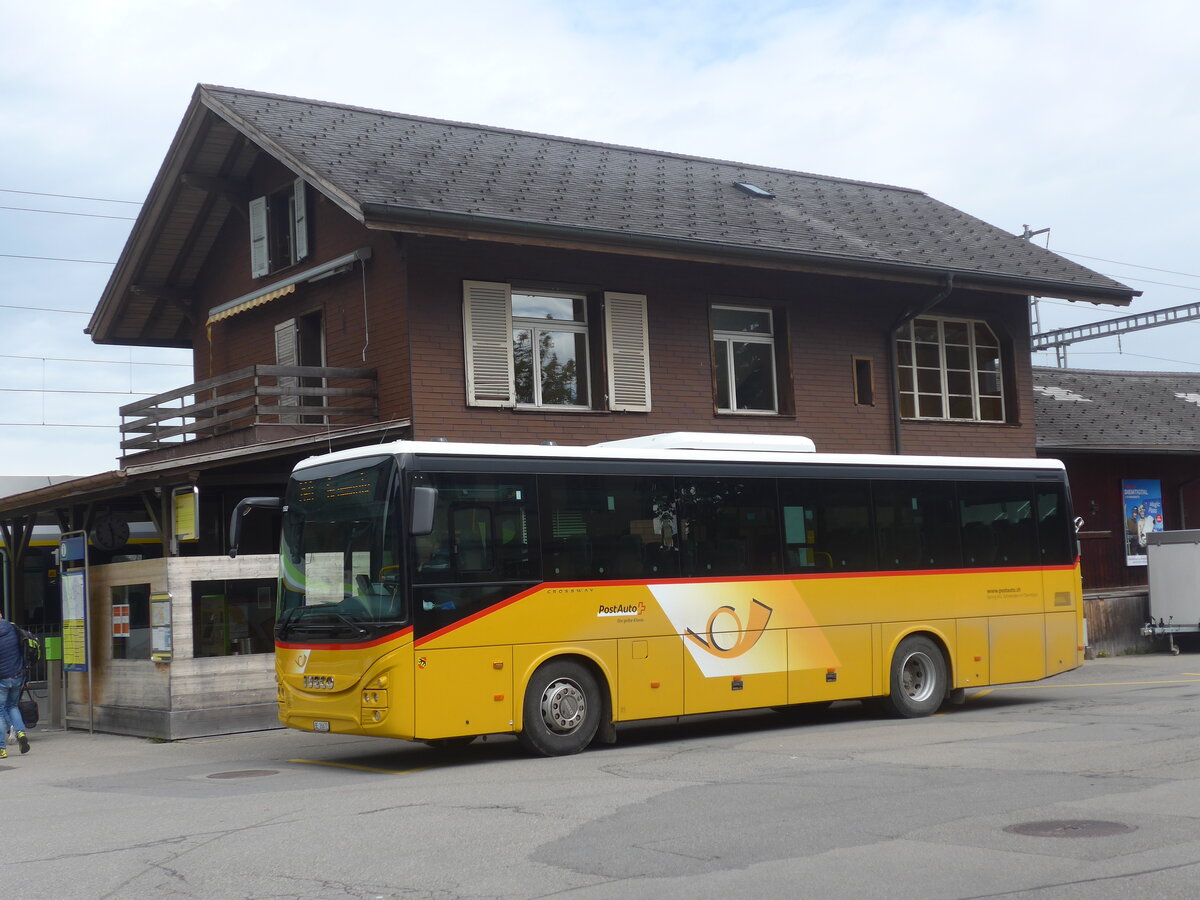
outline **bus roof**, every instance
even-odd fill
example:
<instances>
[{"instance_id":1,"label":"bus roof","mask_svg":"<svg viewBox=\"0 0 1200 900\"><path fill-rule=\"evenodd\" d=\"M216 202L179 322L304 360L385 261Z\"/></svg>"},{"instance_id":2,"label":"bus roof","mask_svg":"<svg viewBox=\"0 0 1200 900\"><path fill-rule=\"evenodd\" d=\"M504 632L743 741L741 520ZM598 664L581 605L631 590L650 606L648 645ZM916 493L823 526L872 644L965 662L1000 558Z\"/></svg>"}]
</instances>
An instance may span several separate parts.
<instances>
[{"instance_id":1,"label":"bus roof","mask_svg":"<svg viewBox=\"0 0 1200 900\"><path fill-rule=\"evenodd\" d=\"M819 453L798 449L778 449L744 450L733 445L749 446L763 436L722 434L707 436L718 438L707 449L666 447L670 439L657 444L619 441L582 446L573 446L432 441L398 441L348 449L300 460L294 471L334 462L390 456L413 455L579 460L643 460L647 461L781 463L819 465L978 469L982 468L1054 471L1065 471L1064 463L1055 459L1027 458L955 457ZM779 441L760 441L759 446L782 446Z\"/></svg>"}]
</instances>

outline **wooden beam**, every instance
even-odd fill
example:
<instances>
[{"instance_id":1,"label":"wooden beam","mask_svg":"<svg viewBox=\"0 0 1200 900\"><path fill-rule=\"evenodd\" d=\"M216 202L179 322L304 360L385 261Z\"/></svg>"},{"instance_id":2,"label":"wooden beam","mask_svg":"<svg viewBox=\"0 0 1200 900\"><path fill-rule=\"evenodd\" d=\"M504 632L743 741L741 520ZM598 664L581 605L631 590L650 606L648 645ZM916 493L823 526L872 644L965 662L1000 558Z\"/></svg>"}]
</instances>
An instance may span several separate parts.
<instances>
[{"instance_id":1,"label":"wooden beam","mask_svg":"<svg viewBox=\"0 0 1200 900\"><path fill-rule=\"evenodd\" d=\"M223 197L240 216L243 220L248 222L249 218L248 206L249 198L244 183L226 178L202 175L195 173L182 173L179 180L182 184L191 188Z\"/></svg>"}]
</instances>

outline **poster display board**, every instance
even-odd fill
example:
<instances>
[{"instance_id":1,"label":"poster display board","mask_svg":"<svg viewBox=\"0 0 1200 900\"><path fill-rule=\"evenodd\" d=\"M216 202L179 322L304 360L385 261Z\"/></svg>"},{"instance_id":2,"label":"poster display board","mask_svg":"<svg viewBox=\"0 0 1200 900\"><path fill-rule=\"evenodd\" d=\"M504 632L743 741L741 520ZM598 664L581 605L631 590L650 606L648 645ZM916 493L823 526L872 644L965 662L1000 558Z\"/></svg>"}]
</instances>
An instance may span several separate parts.
<instances>
[{"instance_id":1,"label":"poster display board","mask_svg":"<svg viewBox=\"0 0 1200 900\"><path fill-rule=\"evenodd\" d=\"M62 644L63 670L69 672L87 672L89 668L88 639L88 583L87 538L84 532L64 534L60 541L60 574L63 632Z\"/></svg>"},{"instance_id":2,"label":"poster display board","mask_svg":"<svg viewBox=\"0 0 1200 900\"><path fill-rule=\"evenodd\" d=\"M172 622L171 605L172 599L169 593L151 593L150 600L150 621L152 637L151 658L157 662L168 662L172 657L172 637L171 630Z\"/></svg>"},{"instance_id":3,"label":"poster display board","mask_svg":"<svg viewBox=\"0 0 1200 900\"><path fill-rule=\"evenodd\" d=\"M1147 541L1149 534L1163 531L1163 517L1161 481L1154 479L1128 479L1122 481L1122 508L1124 512L1124 537L1126 552L1126 562L1128 566L1146 566L1148 561L1147 550Z\"/></svg>"},{"instance_id":4,"label":"poster display board","mask_svg":"<svg viewBox=\"0 0 1200 900\"><path fill-rule=\"evenodd\" d=\"M183 488L178 488L172 491L173 526L173 534L176 540L183 542L194 542L200 539L198 524L199 518L199 493L195 486Z\"/></svg>"}]
</instances>

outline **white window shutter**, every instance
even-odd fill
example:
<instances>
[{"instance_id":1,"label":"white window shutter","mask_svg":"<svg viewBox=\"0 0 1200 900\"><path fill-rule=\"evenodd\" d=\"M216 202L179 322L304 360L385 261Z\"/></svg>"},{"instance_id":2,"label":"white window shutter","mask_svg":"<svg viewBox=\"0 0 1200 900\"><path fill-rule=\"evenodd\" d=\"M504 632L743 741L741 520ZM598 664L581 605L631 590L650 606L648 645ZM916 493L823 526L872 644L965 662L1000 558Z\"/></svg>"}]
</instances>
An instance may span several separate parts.
<instances>
[{"instance_id":1,"label":"white window shutter","mask_svg":"<svg viewBox=\"0 0 1200 900\"><path fill-rule=\"evenodd\" d=\"M604 298L609 409L615 411L650 411L651 405L648 335L647 301L644 295L605 293Z\"/></svg>"},{"instance_id":2,"label":"white window shutter","mask_svg":"<svg viewBox=\"0 0 1200 900\"><path fill-rule=\"evenodd\" d=\"M268 230L267 199L264 195L249 202L249 219L251 250L251 265L253 277L260 277L269 274L270 268L268 241Z\"/></svg>"},{"instance_id":3,"label":"white window shutter","mask_svg":"<svg viewBox=\"0 0 1200 900\"><path fill-rule=\"evenodd\" d=\"M292 224L293 234L293 263L303 260L309 255L306 198L306 183L301 177L294 181L293 196L293 220Z\"/></svg>"},{"instance_id":4,"label":"white window shutter","mask_svg":"<svg viewBox=\"0 0 1200 900\"><path fill-rule=\"evenodd\" d=\"M276 366L298 366L298 333L296 320L292 318L275 325L275 346ZM300 379L294 376L279 376L276 382L280 388L293 389L299 387ZM299 396L278 396L278 406L299 406ZM298 415L279 414L279 424L297 424L301 421Z\"/></svg>"},{"instance_id":5,"label":"white window shutter","mask_svg":"<svg viewBox=\"0 0 1200 900\"><path fill-rule=\"evenodd\" d=\"M515 405L515 388L511 304L511 289L507 283L463 281L463 311L468 405L502 407Z\"/></svg>"}]
</instances>

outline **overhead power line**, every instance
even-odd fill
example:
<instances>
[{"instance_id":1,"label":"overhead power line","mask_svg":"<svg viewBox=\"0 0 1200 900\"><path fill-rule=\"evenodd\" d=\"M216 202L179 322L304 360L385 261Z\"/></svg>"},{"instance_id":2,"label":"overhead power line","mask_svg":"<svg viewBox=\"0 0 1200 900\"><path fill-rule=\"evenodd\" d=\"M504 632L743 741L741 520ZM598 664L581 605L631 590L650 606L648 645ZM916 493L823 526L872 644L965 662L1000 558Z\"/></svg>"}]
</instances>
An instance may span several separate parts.
<instances>
[{"instance_id":1,"label":"overhead power line","mask_svg":"<svg viewBox=\"0 0 1200 900\"><path fill-rule=\"evenodd\" d=\"M114 391L67 389L29 388L0 388L0 392L7 393L65 394L76 395L94 394L99 395L123 395L154 396L146 392L131 391Z\"/></svg>"},{"instance_id":2,"label":"overhead power line","mask_svg":"<svg viewBox=\"0 0 1200 900\"><path fill-rule=\"evenodd\" d=\"M134 205L142 205L141 201L134 201L115 199L90 197L52 193L0 188L0 192L35 196L52 197L62 199L68 199Z\"/></svg>"},{"instance_id":3,"label":"overhead power line","mask_svg":"<svg viewBox=\"0 0 1200 900\"><path fill-rule=\"evenodd\" d=\"M191 368L191 363L145 362L130 360L113 360L69 358L60 358L4 354L0 354L0 359L15 359L48 362L69 362L105 364L127 366L133 365L144 366L158 366Z\"/></svg>"},{"instance_id":4,"label":"overhead power line","mask_svg":"<svg viewBox=\"0 0 1200 900\"><path fill-rule=\"evenodd\" d=\"M5 308L26 311L48 312L84 315L92 315L90 311L38 307L4 304L0 304L0 308Z\"/></svg>"},{"instance_id":5,"label":"overhead power line","mask_svg":"<svg viewBox=\"0 0 1200 900\"><path fill-rule=\"evenodd\" d=\"M1197 274L1159 268L1118 261L1062 250L1056 250L1057 253L1096 261L1142 269L1187 277L1200 278Z\"/></svg>"},{"instance_id":6,"label":"overhead power line","mask_svg":"<svg viewBox=\"0 0 1200 900\"><path fill-rule=\"evenodd\" d=\"M0 205L0 210L21 211L48 214L85 217L116 220L135 221L136 217L106 215L90 213L30 208Z\"/></svg>"},{"instance_id":7,"label":"overhead power line","mask_svg":"<svg viewBox=\"0 0 1200 900\"><path fill-rule=\"evenodd\" d=\"M101 425L77 423L27 422L0 422L0 427L57 427L119 430L120 425Z\"/></svg>"},{"instance_id":8,"label":"overhead power line","mask_svg":"<svg viewBox=\"0 0 1200 900\"><path fill-rule=\"evenodd\" d=\"M62 258L14 254L0 253L0 257L18 259L42 261L52 261L78 263L96 264L112 266L116 262L71 258Z\"/></svg>"}]
</instances>

